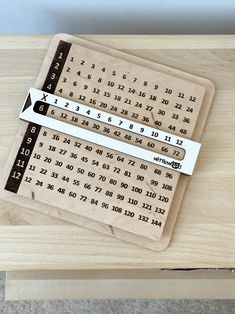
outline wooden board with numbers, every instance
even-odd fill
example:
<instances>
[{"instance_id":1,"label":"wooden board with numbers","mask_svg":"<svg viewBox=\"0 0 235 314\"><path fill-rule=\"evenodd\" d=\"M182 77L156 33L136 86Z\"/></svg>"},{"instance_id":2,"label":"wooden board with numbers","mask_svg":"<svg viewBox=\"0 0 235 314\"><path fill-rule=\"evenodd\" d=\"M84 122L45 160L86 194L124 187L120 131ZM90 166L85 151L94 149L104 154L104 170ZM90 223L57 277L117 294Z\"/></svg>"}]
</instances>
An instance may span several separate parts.
<instances>
[{"instance_id":1,"label":"wooden board with numbers","mask_svg":"<svg viewBox=\"0 0 235 314\"><path fill-rule=\"evenodd\" d=\"M3 198L57 216L62 212L65 219L152 249L162 249L168 245L186 185L188 177L178 172L98 145L54 130L23 121L6 165L1 188ZM208 80L145 60L90 42L67 35L61 34L54 37L35 86L44 91L103 111L189 139L199 141L204 127L214 91L213 85ZM95 123L92 119L83 117L78 119L76 115L59 108L48 106L43 114L119 140L124 142L159 150L180 159L183 151L174 149L169 145L155 145L155 142L140 136L135 136L130 132L122 132L117 128Z\"/></svg>"}]
</instances>

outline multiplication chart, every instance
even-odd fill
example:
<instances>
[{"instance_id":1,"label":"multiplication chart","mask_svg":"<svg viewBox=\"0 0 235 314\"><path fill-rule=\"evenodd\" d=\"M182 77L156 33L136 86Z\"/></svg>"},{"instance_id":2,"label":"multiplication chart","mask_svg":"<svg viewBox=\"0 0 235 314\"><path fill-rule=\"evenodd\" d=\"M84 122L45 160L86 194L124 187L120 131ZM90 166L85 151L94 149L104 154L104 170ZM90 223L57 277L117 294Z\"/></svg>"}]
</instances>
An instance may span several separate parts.
<instances>
[{"instance_id":1,"label":"multiplication chart","mask_svg":"<svg viewBox=\"0 0 235 314\"><path fill-rule=\"evenodd\" d=\"M34 91L28 94L21 117L31 107L34 114L40 120L28 120L21 142L11 155L15 156L12 164L8 163L8 173L4 187L5 191L36 202L43 203L109 226L115 237L115 228L126 236L120 237L128 240L128 234L133 236L130 241L140 243L136 239L141 238L143 243L160 242L169 215L174 205L175 195L181 174L179 166L185 157L184 141L192 139L202 105L208 97L208 87L204 81L188 79L173 69L164 72L164 67L159 70L142 65L135 57L79 39L64 35L60 35L55 38L46 58L37 84L40 89L37 101L32 101ZM148 155L161 157L153 157L153 162ZM160 140L161 131L165 132Z\"/></svg>"}]
</instances>

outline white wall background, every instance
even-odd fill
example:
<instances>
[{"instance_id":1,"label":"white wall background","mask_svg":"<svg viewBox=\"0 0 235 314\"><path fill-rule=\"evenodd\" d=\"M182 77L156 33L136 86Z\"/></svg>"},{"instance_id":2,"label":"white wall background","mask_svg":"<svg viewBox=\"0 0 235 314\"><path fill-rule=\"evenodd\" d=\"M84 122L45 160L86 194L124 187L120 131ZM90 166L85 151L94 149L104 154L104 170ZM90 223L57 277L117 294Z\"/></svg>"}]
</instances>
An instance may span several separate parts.
<instances>
[{"instance_id":1,"label":"white wall background","mask_svg":"<svg viewBox=\"0 0 235 314\"><path fill-rule=\"evenodd\" d=\"M221 34L226 33L231 34L235 33L235 0L144 0L65 0L12 0L10 1L0 0L0 34L50 34L60 32L92 34L182 34L207 34L214 33Z\"/></svg>"}]
</instances>

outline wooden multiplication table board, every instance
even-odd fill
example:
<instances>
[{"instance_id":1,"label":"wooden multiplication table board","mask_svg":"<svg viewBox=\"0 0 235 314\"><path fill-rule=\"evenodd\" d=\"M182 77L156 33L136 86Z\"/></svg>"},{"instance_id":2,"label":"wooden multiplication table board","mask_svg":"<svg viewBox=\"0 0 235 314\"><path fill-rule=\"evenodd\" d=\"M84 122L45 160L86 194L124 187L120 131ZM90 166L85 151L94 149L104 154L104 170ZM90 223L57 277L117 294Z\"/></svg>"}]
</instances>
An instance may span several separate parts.
<instances>
[{"instance_id":1,"label":"wooden multiplication table board","mask_svg":"<svg viewBox=\"0 0 235 314\"><path fill-rule=\"evenodd\" d=\"M65 212L68 220L152 249L162 249L168 244L188 178L172 167L157 164L131 154L123 153L113 143L138 150L143 149L181 161L186 153L180 146L182 140L177 140L178 146L172 145L171 140L175 135L181 138L199 141L206 119L214 90L212 84L207 80L96 44L64 34L54 36L35 86L43 92L34 110L42 117L61 122L60 130L38 124L22 122L5 168L2 183L2 194L4 198L43 212L53 215L61 211ZM132 122L127 130L114 125L95 120L90 115L95 109L110 115L107 121L111 122L114 117L118 117L120 124L127 120ZM148 127L154 128L153 135L159 130L173 134L163 142L145 136L144 130ZM69 102L89 106L85 116L79 115L80 105L72 111L68 111ZM78 135L80 130L93 135L94 139L87 140ZM78 130L73 136L65 130L67 124ZM63 108L56 106L62 97L68 103ZM106 138L110 145L97 144L98 138ZM48 93L58 96L53 98L54 104L47 102ZM32 106L32 102L29 96L25 104L25 108ZM140 124L139 133L133 133L132 128Z\"/></svg>"}]
</instances>

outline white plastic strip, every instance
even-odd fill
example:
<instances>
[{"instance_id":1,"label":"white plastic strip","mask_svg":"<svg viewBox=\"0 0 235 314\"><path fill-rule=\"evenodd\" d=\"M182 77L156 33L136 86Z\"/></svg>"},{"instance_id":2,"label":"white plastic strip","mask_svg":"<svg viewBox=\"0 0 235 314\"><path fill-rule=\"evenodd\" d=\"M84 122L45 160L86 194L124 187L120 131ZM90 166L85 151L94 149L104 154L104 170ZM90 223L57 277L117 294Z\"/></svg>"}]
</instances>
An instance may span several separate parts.
<instances>
[{"instance_id":1,"label":"white plastic strip","mask_svg":"<svg viewBox=\"0 0 235 314\"><path fill-rule=\"evenodd\" d=\"M51 94L42 91L34 88L30 88L25 103L19 116L20 119L53 129L59 132L65 133L78 138L130 155L180 172L186 174L191 175L193 171L200 150L201 144L178 136L173 134L162 131L115 115L88 106L80 103L76 102ZM82 128L41 114L34 111L34 106L37 101L60 108L82 116L91 118L98 121L117 127L121 129L130 131L136 134L142 135L152 139L184 149L185 153L183 160L178 160L128 143L88 130ZM31 100L29 104L29 95Z\"/></svg>"}]
</instances>

